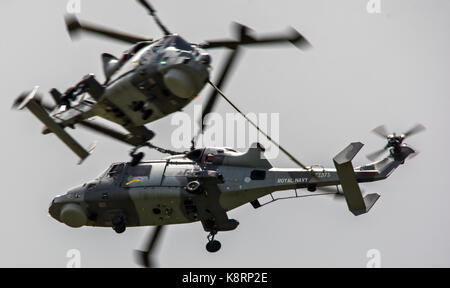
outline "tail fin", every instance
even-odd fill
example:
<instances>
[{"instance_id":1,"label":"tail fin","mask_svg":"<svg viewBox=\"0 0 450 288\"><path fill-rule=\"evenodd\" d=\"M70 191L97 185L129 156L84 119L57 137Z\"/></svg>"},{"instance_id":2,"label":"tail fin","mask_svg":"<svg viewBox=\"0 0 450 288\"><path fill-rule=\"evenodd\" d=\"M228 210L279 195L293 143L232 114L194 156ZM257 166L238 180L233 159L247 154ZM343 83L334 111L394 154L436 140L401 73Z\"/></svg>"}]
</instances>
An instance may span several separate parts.
<instances>
[{"instance_id":1,"label":"tail fin","mask_svg":"<svg viewBox=\"0 0 450 288\"><path fill-rule=\"evenodd\" d=\"M352 160L363 146L363 144L359 142L351 143L351 144L337 155L333 159L344 194L349 210L356 216L367 213L376 202L380 196L375 193L367 195L363 197L357 181L353 166L351 162Z\"/></svg>"},{"instance_id":2,"label":"tail fin","mask_svg":"<svg viewBox=\"0 0 450 288\"><path fill-rule=\"evenodd\" d=\"M89 156L93 148L87 150L84 148L75 140L57 123L51 118L47 112L35 98L36 95L39 88L37 85L26 97L19 105L18 108L20 110L27 108L52 132L72 150L76 154L81 158L80 163Z\"/></svg>"}]
</instances>

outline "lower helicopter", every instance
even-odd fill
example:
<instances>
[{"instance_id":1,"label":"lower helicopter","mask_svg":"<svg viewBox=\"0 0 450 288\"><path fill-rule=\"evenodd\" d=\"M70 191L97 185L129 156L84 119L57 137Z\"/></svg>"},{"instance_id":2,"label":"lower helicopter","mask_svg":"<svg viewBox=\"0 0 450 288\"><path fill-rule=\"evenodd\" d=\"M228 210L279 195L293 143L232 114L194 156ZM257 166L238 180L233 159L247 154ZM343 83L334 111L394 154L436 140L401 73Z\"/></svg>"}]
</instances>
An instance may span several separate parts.
<instances>
[{"instance_id":1,"label":"lower helicopter","mask_svg":"<svg viewBox=\"0 0 450 288\"><path fill-rule=\"evenodd\" d=\"M334 168L319 168L315 166L300 168L275 168L264 156L264 147L256 142L245 152L241 153L229 148L218 148L210 147L194 149L159 160L142 162L137 164L126 162L112 164L100 177L69 190L65 195L55 197L50 204L49 213L53 218L71 227L93 226L98 227L112 227L116 233L123 233L127 227L156 226L145 251L138 251L138 259L140 264L147 267L153 266L151 255L164 227L168 225L197 222L201 223L208 234L206 248L211 253L219 251L222 243L215 239L219 232L235 230L239 224L238 220L228 218L227 212L248 203L256 209L281 199L334 194L343 196L350 212L357 216L368 212L379 198L380 194L372 193L364 196L358 184L383 180L408 159L416 154L415 150L403 143L404 139L425 129L422 125L417 125L401 135L389 134L383 125L373 131L387 139L387 145L381 150L367 156L372 159L381 156L381 151L389 154L382 159L363 166L353 167L352 160L364 145L359 142L353 142L333 158ZM272 192L295 189L295 196L282 198L274 198ZM261 203L259 198L271 195L271 202ZM309 194L301 195L297 193L297 189L307 189Z\"/></svg>"}]
</instances>

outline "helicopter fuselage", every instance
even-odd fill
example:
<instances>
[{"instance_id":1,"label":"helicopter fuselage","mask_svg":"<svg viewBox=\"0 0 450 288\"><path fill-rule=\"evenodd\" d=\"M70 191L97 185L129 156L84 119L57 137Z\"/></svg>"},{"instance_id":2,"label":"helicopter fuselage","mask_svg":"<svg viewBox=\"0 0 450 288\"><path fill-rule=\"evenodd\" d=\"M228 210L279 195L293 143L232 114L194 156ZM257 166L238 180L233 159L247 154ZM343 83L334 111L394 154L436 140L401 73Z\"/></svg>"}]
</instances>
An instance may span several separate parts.
<instances>
[{"instance_id":1,"label":"helicopter fuselage","mask_svg":"<svg viewBox=\"0 0 450 288\"><path fill-rule=\"evenodd\" d=\"M186 155L170 157L164 160L145 162L135 166L125 163L114 164L103 174L95 180L86 183L69 191L67 194L57 197L52 201L49 212L52 217L72 227L89 226L113 227L116 219L123 219L127 226L143 226L176 224L203 221L204 214L224 213L276 191L300 189L306 188L313 193L319 187L341 185L341 180L336 169L316 167L311 169L316 173L302 169L291 169L275 168L264 158L260 156L261 149L251 148L245 153L240 153L224 148L209 148L197 149ZM394 157L391 155L376 163L356 168L354 174L357 182L370 182L384 179L405 160L412 151L405 146L401 156ZM197 179L199 174L208 175L217 180L214 185L217 189L217 194L211 188L195 191L188 189L190 181Z\"/></svg>"},{"instance_id":2,"label":"helicopter fuselage","mask_svg":"<svg viewBox=\"0 0 450 288\"><path fill-rule=\"evenodd\" d=\"M129 50L119 59L107 54L110 57L103 57L105 75L107 79L103 85L102 93L92 93L92 89L88 89L89 97L81 97L79 102L72 105L71 109L57 107L57 109L52 115L62 126L69 126L73 123L77 123L81 119L87 119L97 115L127 128L138 127L159 119L174 112L179 111L194 99L203 88L209 78L210 62L210 56L202 49L188 43L177 35L171 35L152 42L140 42Z\"/></svg>"}]
</instances>

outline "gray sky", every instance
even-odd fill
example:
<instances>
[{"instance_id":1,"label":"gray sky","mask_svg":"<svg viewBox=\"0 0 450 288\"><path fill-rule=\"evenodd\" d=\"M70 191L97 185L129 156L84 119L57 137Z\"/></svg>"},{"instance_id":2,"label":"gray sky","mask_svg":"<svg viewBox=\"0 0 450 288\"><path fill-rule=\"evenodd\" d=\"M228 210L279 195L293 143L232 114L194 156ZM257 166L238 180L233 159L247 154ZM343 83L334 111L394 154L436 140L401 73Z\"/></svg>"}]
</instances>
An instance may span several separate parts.
<instances>
[{"instance_id":1,"label":"gray sky","mask_svg":"<svg viewBox=\"0 0 450 288\"><path fill-rule=\"evenodd\" d=\"M376 192L383 195L368 214L355 218L347 209L345 203L326 198L281 201L257 210L247 205L230 212L230 217L241 221L237 230L218 234L224 248L214 256L205 251L206 235L199 223L171 226L166 232L157 256L161 267L366 267L368 249L379 249L383 267L448 267L450 263L450 214L448 207L450 196L447 189L449 149L450 56L449 25L450 0L382 0L382 14L367 14L366 0L248 1L229 0L166 1L152 0L167 27L193 42L230 36L230 21L238 21L262 33L279 31L290 25L304 34L315 48L305 53L290 47L270 48L247 48L225 92L245 112L280 113L280 142L305 163L332 166L332 157L353 140L367 144L354 161L357 165L367 162L364 155L386 144L369 131L382 123L400 134L418 121L427 127L426 132L406 141L422 153L399 169L387 181L364 185L365 192ZM127 160L129 147L80 129L71 133L84 145L99 139L96 151L79 167L77 157L52 135L41 136L42 126L30 113L11 111L10 105L20 92L39 84L44 92L54 87L64 90L90 71L103 79L99 55L104 51L118 55L128 46L88 36L77 42L71 42L65 29L63 17L67 0L2 0L0 4L0 49L1 109L3 197L1 215L4 222L1 235L0 267L66 267L68 249L80 249L82 267L135 267L131 250L139 248L149 228L131 228L121 235L105 228L72 229L47 216L48 205L54 196L101 173L111 162ZM160 37L160 32L145 12L135 1L82 0L82 11L79 18L149 37ZM157 132L155 144L170 146L170 117L148 125ZM272 163L278 167L295 167L282 155ZM214 68L223 59L220 50L212 52ZM216 110L222 113L232 111L223 100ZM146 152L147 159L159 159L162 155L156 152ZM206 89L195 102L202 103ZM192 105L185 112L192 112Z\"/></svg>"}]
</instances>

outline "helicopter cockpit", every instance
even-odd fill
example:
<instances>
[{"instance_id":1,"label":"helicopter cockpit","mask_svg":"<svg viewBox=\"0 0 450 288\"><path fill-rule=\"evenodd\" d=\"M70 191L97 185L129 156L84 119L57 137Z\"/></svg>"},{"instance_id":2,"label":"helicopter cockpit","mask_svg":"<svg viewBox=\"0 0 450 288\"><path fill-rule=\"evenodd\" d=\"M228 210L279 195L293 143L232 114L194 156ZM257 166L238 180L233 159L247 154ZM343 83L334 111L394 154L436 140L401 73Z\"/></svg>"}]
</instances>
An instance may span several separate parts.
<instances>
[{"instance_id":1,"label":"helicopter cockpit","mask_svg":"<svg viewBox=\"0 0 450 288\"><path fill-rule=\"evenodd\" d=\"M248 167L256 167L271 168L272 166L269 161L265 158L263 154L265 150L263 146L259 143L255 143L245 152L238 152L230 148L224 147L217 148L211 147L205 148L195 149L187 153L185 157L195 162L208 165L210 164L215 165L241 166Z\"/></svg>"},{"instance_id":2,"label":"helicopter cockpit","mask_svg":"<svg viewBox=\"0 0 450 288\"><path fill-rule=\"evenodd\" d=\"M212 160L221 159L222 159L226 156L231 157L239 154L238 152L230 148L222 147L224 148L203 148L195 149L186 154L186 158L196 162L209 163L211 163L216 162Z\"/></svg>"},{"instance_id":3,"label":"helicopter cockpit","mask_svg":"<svg viewBox=\"0 0 450 288\"><path fill-rule=\"evenodd\" d=\"M153 43L153 52L157 52L163 48L173 47L179 50L186 51L190 51L188 52L194 51L194 48L187 42L181 37L177 35L171 35L163 38Z\"/></svg>"},{"instance_id":4,"label":"helicopter cockpit","mask_svg":"<svg viewBox=\"0 0 450 288\"><path fill-rule=\"evenodd\" d=\"M125 165L124 163L115 163L108 167L103 173L99 175L96 179L112 178L120 174L122 171Z\"/></svg>"},{"instance_id":5,"label":"helicopter cockpit","mask_svg":"<svg viewBox=\"0 0 450 288\"><path fill-rule=\"evenodd\" d=\"M175 36L173 36L171 43L172 46L180 50L187 51L194 51L193 47L186 41L181 37L177 35Z\"/></svg>"}]
</instances>

